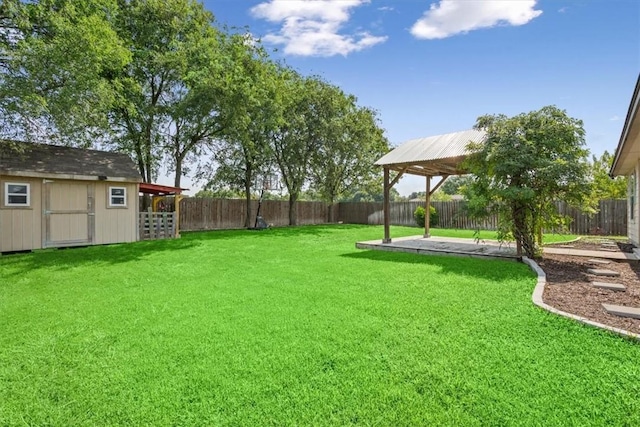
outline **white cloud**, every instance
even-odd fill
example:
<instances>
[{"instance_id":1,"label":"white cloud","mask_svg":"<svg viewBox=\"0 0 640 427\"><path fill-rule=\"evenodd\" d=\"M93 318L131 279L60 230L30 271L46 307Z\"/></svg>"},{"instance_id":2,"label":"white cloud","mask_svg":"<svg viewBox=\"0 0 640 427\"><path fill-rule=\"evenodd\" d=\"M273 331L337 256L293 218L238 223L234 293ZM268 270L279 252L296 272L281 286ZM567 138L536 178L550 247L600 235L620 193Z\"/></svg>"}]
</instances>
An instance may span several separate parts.
<instances>
[{"instance_id":1,"label":"white cloud","mask_svg":"<svg viewBox=\"0 0 640 427\"><path fill-rule=\"evenodd\" d=\"M568 9L568 7L563 7L557 10L559 11L557 12L561 13L565 13Z\"/></svg>"},{"instance_id":2,"label":"white cloud","mask_svg":"<svg viewBox=\"0 0 640 427\"><path fill-rule=\"evenodd\" d=\"M393 11L395 10L394 7L386 6L382 6L384 7L380 7L376 10L387 12L388 11Z\"/></svg>"},{"instance_id":3,"label":"white cloud","mask_svg":"<svg viewBox=\"0 0 640 427\"><path fill-rule=\"evenodd\" d=\"M250 10L254 17L264 19L270 22L282 25L278 32L268 34L262 39L266 42L284 46L284 52L291 55L310 56L321 56L346 55L375 45L384 42L387 36L375 36L366 31L362 31L352 34L341 34L340 30L349 20L352 9L367 4L370 0L271 0L259 4Z\"/></svg>"},{"instance_id":4,"label":"white cloud","mask_svg":"<svg viewBox=\"0 0 640 427\"><path fill-rule=\"evenodd\" d=\"M616 121L620 120L620 117L616 115L613 116L608 120L612 121Z\"/></svg>"},{"instance_id":5,"label":"white cloud","mask_svg":"<svg viewBox=\"0 0 640 427\"><path fill-rule=\"evenodd\" d=\"M412 26L411 32L416 38L427 39L440 39L482 28L489 28L500 25L509 25L516 26L523 25L542 14L542 10L535 10L536 0L507 1L501 0L471 1L459 0L442 0L438 3L431 5L430 9Z\"/></svg>"}]
</instances>

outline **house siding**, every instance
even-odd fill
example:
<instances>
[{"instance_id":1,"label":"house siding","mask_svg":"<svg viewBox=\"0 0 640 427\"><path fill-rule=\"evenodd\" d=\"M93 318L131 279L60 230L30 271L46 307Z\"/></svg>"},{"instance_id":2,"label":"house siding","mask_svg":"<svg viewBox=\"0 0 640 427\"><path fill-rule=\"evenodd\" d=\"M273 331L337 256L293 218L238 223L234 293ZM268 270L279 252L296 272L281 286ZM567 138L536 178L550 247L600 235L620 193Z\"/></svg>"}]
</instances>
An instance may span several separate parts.
<instances>
[{"instance_id":1,"label":"house siding","mask_svg":"<svg viewBox=\"0 0 640 427\"><path fill-rule=\"evenodd\" d=\"M634 169L635 176L635 180L631 179L633 174L628 175L630 185L628 197L628 237L637 247L640 243L640 204L638 200L640 193L639 179L640 175L640 159L637 159ZM635 199L634 203L631 203L631 197L632 191L631 185L635 184ZM631 211L633 208L633 214Z\"/></svg>"}]
</instances>

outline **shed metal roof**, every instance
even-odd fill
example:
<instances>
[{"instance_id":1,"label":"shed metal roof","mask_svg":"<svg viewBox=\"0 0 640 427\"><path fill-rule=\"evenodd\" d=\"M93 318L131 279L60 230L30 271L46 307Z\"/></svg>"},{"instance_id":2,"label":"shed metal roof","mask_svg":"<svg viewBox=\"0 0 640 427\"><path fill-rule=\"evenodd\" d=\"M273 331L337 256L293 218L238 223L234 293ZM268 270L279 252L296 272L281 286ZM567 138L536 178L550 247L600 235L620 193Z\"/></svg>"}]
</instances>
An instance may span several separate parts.
<instances>
[{"instance_id":1,"label":"shed metal roof","mask_svg":"<svg viewBox=\"0 0 640 427\"><path fill-rule=\"evenodd\" d=\"M136 165L127 154L102 151L33 143L0 141L0 174L41 177L54 176L63 177L67 179L96 179L140 182L142 180ZM20 149L16 151L9 148L10 144L17 145Z\"/></svg>"},{"instance_id":2,"label":"shed metal roof","mask_svg":"<svg viewBox=\"0 0 640 427\"><path fill-rule=\"evenodd\" d=\"M170 195L181 194L182 191L189 190L183 188L164 185L152 183L143 183L145 182L139 184L139 191L144 194L163 195Z\"/></svg>"},{"instance_id":3,"label":"shed metal roof","mask_svg":"<svg viewBox=\"0 0 640 427\"><path fill-rule=\"evenodd\" d=\"M464 131L410 140L405 142L375 162L375 165L381 166L411 174L425 176L429 175L434 176L462 174L467 173L461 168L460 164L469 153L466 146L471 142L483 142L486 137L486 131L473 129Z\"/></svg>"}]
</instances>

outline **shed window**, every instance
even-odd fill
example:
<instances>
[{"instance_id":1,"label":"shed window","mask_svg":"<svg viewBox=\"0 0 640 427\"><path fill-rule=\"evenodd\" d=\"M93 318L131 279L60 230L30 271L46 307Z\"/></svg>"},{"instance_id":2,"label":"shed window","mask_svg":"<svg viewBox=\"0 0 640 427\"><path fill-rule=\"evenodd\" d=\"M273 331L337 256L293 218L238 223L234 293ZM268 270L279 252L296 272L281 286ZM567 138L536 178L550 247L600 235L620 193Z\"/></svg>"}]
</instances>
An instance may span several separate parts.
<instances>
[{"instance_id":1,"label":"shed window","mask_svg":"<svg viewBox=\"0 0 640 427\"><path fill-rule=\"evenodd\" d=\"M30 207L30 184L24 183L11 183L7 182L5 185L5 206L11 206Z\"/></svg>"},{"instance_id":2,"label":"shed window","mask_svg":"<svg viewBox=\"0 0 640 427\"><path fill-rule=\"evenodd\" d=\"M109 207L126 207L126 187L109 187Z\"/></svg>"}]
</instances>

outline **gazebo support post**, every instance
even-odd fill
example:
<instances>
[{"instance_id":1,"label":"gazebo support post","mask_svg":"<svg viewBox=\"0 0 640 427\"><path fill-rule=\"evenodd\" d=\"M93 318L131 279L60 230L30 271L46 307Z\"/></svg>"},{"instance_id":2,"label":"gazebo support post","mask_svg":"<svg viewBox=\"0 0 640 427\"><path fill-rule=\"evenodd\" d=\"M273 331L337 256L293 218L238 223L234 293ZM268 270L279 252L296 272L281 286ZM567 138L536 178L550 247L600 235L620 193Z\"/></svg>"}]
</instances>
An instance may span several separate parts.
<instances>
[{"instance_id":1,"label":"gazebo support post","mask_svg":"<svg viewBox=\"0 0 640 427\"><path fill-rule=\"evenodd\" d=\"M390 190L391 185L389 179L389 168L384 167L383 202L384 231L384 237L382 243L391 243L390 232Z\"/></svg>"},{"instance_id":2,"label":"gazebo support post","mask_svg":"<svg viewBox=\"0 0 640 427\"><path fill-rule=\"evenodd\" d=\"M425 224L424 222L425 229L424 234L424 238L431 238L430 231L430 214L431 184L431 176L427 175L426 178L425 214Z\"/></svg>"}]
</instances>

